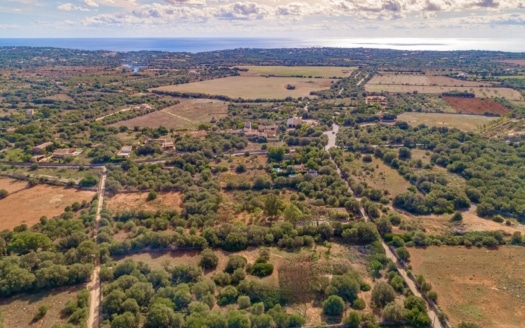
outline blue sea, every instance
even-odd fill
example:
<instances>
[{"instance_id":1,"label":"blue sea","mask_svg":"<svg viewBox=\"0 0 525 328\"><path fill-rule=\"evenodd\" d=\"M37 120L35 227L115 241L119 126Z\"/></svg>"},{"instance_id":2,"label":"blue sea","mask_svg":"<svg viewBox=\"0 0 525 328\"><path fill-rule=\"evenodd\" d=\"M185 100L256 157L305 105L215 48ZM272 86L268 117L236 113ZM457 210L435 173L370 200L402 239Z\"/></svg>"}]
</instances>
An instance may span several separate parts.
<instances>
[{"instance_id":1,"label":"blue sea","mask_svg":"<svg viewBox=\"0 0 525 328\"><path fill-rule=\"evenodd\" d=\"M144 50L178 52L188 52L193 53L242 48L259 48L263 49L280 48L298 48L321 47L350 48L372 48L406 50L430 50L439 51L462 50L483 50L517 52L525 52L525 37L520 39L494 39L474 38L468 39L436 38L321 38L305 40L300 39L258 38L6 38L0 39L0 47L17 47L21 46L40 47L49 47L88 50L102 50L127 52Z\"/></svg>"}]
</instances>

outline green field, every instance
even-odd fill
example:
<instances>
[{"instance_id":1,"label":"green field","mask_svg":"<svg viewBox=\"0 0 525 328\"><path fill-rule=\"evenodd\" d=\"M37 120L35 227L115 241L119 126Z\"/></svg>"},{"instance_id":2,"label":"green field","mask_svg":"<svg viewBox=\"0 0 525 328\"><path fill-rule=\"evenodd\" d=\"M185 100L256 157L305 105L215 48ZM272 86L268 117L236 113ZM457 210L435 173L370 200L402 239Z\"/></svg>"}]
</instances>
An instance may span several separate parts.
<instances>
[{"instance_id":1,"label":"green field","mask_svg":"<svg viewBox=\"0 0 525 328\"><path fill-rule=\"evenodd\" d=\"M253 76L253 75L260 76L280 76L295 77L299 76L308 77L318 77L329 78L334 77L341 78L349 76L353 71L357 69L356 67L337 67L315 66L239 66L239 68L248 69L248 72L244 72L240 75Z\"/></svg>"},{"instance_id":2,"label":"green field","mask_svg":"<svg viewBox=\"0 0 525 328\"><path fill-rule=\"evenodd\" d=\"M417 113L411 112L409 113L404 113L398 116L398 120L405 121L412 125L416 126L420 124L424 124L428 126L444 126L458 129L469 132L477 129L478 127L491 121L497 119L497 117L491 117L476 115L450 114L438 113Z\"/></svg>"}]
</instances>

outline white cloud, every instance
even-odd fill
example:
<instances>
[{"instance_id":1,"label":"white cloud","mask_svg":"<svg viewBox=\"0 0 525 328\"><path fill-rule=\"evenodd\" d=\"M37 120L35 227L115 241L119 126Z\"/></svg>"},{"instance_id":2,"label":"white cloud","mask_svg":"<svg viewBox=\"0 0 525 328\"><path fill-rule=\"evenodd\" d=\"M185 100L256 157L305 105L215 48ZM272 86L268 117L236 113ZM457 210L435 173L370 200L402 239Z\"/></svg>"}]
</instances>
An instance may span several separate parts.
<instances>
[{"instance_id":1,"label":"white cloud","mask_svg":"<svg viewBox=\"0 0 525 328\"><path fill-rule=\"evenodd\" d=\"M71 3L65 3L63 4L62 4L57 7L59 10L68 11L90 11L89 9L77 6Z\"/></svg>"},{"instance_id":2,"label":"white cloud","mask_svg":"<svg viewBox=\"0 0 525 328\"><path fill-rule=\"evenodd\" d=\"M93 0L84 0L84 4L87 6L92 7L99 7L99 4Z\"/></svg>"}]
</instances>

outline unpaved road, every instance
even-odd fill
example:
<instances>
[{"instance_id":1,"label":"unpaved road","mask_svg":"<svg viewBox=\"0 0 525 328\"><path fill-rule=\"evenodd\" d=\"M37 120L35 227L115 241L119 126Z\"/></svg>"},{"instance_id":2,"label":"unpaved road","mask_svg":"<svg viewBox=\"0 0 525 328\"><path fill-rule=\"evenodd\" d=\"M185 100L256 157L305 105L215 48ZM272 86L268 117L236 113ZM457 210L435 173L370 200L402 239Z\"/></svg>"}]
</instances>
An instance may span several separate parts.
<instances>
[{"instance_id":1,"label":"unpaved road","mask_svg":"<svg viewBox=\"0 0 525 328\"><path fill-rule=\"evenodd\" d=\"M90 302L89 313L87 323L87 328L97 328L100 326L101 316L100 305L101 297L100 270L100 260L97 258L90 282L87 287L90 293ZM94 237L96 241L101 215L101 211L103 207L105 184L107 175L107 171L106 167L103 167L103 173L100 181L98 203L95 220Z\"/></svg>"},{"instance_id":2,"label":"unpaved road","mask_svg":"<svg viewBox=\"0 0 525 328\"><path fill-rule=\"evenodd\" d=\"M400 265L397 258L381 237L381 243L387 257L397 264L398 269L399 273L403 278L405 282L413 294L418 297L423 298L413 280L409 278L407 273L405 269ZM335 146L336 138L340 127L335 124L334 123L331 130L323 133L328 136L329 140L328 144L325 146L325 150L328 151ZM427 310L428 315L431 320L433 328L444 328L440 321L436 312L429 306ZM353 195L355 195L349 185L346 179L341 175L341 171L340 169L332 158L330 158L332 162L336 167L338 173L347 186L349 192ZM361 205L359 210L362 216L365 220L370 222L372 221L365 211ZM361 204L360 198L356 198L359 202Z\"/></svg>"}]
</instances>

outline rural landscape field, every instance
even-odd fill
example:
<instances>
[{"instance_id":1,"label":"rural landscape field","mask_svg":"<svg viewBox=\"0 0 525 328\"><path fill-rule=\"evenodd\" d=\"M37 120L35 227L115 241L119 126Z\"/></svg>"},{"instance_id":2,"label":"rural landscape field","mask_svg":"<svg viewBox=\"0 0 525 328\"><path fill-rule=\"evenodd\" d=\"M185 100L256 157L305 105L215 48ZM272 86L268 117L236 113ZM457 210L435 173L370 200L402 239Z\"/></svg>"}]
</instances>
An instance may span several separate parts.
<instances>
[{"instance_id":1,"label":"rural landscape field","mask_svg":"<svg viewBox=\"0 0 525 328\"><path fill-rule=\"evenodd\" d=\"M196 53L87 51L47 48L0 49L0 327L98 328L229 327L368 327L501 328L520 327L525 319L525 286L521 276L525 241L525 127L524 86L518 81L525 73L522 54L479 52L412 52L410 62L403 51L370 49L312 48L287 51L276 49L243 49ZM56 66L57 55L64 61Z\"/></svg>"}]
</instances>

